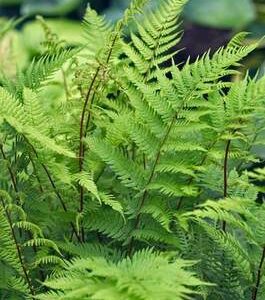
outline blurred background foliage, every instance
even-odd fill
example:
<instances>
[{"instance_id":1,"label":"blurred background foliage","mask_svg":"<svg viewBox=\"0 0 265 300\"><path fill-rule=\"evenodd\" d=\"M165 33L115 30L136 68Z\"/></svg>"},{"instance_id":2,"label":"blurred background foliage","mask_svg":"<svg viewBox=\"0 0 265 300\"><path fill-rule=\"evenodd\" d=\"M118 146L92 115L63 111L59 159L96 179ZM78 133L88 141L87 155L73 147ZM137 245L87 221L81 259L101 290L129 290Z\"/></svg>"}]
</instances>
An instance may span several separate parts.
<instances>
[{"instance_id":1,"label":"blurred background foliage","mask_svg":"<svg viewBox=\"0 0 265 300\"><path fill-rule=\"evenodd\" d=\"M123 11L129 4L130 0L56 0L0 0L0 13L12 15L17 14L33 16L37 14L53 17L62 16L69 16L79 18L81 18L84 10L88 2L90 2L91 6L97 10L104 13L110 20L115 20L121 16ZM265 13L264 1L260 0L253 2L253 0L220 0L216 1L210 0L190 0L186 8L185 17L189 20L198 24L220 28L238 28L247 25L255 19L257 8L262 14ZM152 0L152 6L164 0Z\"/></svg>"},{"instance_id":2,"label":"blurred background foliage","mask_svg":"<svg viewBox=\"0 0 265 300\"><path fill-rule=\"evenodd\" d=\"M77 45L82 37L80 34L80 21L88 4L99 12L104 14L111 22L115 22L118 18L122 16L124 10L129 4L131 0L19 0L0 0L0 30L5 28L8 19L16 17L25 17L25 20L19 25L18 29L8 33L0 44L0 56L9 56L8 59L1 60L0 67L5 63L10 64L10 73L15 72L16 65L11 65L13 61L19 62L22 67L25 66L30 59L41 51L41 42L44 38L44 34L40 22L36 21L35 16L40 15L44 16L50 28L58 34L61 39L67 40L70 46ZM210 48L214 50L227 42L234 33L238 31L247 31L251 33L250 39L258 39L265 34L265 0L190 0L183 14L184 20L184 35L181 43L178 47L183 49L175 60L178 62L184 61L190 56L192 60ZM265 69L265 42L262 42L259 49L252 55L248 59L245 63L246 67L251 69L253 73L258 69L263 73ZM156 5L163 0L150 0L150 6ZM12 57L17 59L12 60ZM6 51L12 49L12 51Z\"/></svg>"}]
</instances>

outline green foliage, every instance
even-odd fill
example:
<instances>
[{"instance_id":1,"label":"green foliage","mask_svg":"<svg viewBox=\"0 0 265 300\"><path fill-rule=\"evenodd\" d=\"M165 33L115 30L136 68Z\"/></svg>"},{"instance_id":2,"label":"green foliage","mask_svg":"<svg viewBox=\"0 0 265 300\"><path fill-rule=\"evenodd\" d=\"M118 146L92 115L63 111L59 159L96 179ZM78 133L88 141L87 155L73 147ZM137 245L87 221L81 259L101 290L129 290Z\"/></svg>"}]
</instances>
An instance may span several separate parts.
<instances>
[{"instance_id":1,"label":"green foliage","mask_svg":"<svg viewBox=\"0 0 265 300\"><path fill-rule=\"evenodd\" d=\"M140 252L135 253L133 257L124 259L115 264L101 257L85 258L74 259L66 268L66 275L59 276L51 281L46 281L46 286L55 289L59 289L65 291L56 293L53 292L37 297L39 299L103 299L109 300L134 299L181 299L187 296L188 294L193 293L190 287L194 287L204 284L194 276L194 274L184 269L191 266L191 262L160 255L149 250L145 250Z\"/></svg>"},{"instance_id":2,"label":"green foliage","mask_svg":"<svg viewBox=\"0 0 265 300\"><path fill-rule=\"evenodd\" d=\"M176 67L171 58L176 55L175 44L181 40L180 16L186 0L167 0L154 10L144 10L145 0L136 0L131 2L122 19L113 26L91 9L87 9L83 23L83 42L68 50L69 44L42 19L38 18L45 36L41 52L26 68L19 68L12 78L2 70L0 93L0 267L0 299L77 299L120 300L245 299L260 300L264 299L265 222L265 209L259 198L265 189L255 182L264 182L265 173L262 167L249 173L245 170L252 164L260 161L252 149L257 145L264 145L264 130L265 78L250 78L247 73L242 80L230 81L231 75L238 74L241 60L256 48L258 43L245 45L245 33L237 34L229 44L213 53L207 52L193 63L188 62ZM123 36L132 22L135 29L127 39Z\"/></svg>"}]
</instances>

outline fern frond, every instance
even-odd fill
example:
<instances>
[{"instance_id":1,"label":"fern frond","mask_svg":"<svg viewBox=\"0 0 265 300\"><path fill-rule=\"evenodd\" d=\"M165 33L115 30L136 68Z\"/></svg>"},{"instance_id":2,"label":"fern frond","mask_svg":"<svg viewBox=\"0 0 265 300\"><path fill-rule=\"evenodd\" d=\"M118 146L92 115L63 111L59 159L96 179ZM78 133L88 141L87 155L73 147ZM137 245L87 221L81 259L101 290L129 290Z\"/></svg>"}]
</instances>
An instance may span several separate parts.
<instances>
[{"instance_id":1,"label":"fern frond","mask_svg":"<svg viewBox=\"0 0 265 300\"><path fill-rule=\"evenodd\" d=\"M131 34L131 38L132 40L131 45L124 44L124 51L128 57L133 63L138 72L144 77L145 74L148 79L152 78L152 73L157 65L163 64L165 62L173 56L174 52L169 54L168 51L173 49L172 48L177 44L180 39L180 35L177 22L178 17L186 1L182 0L171 0L167 1L164 1L162 5L155 11L150 13L142 22L135 22L138 30L138 34Z\"/></svg>"},{"instance_id":2,"label":"fern frond","mask_svg":"<svg viewBox=\"0 0 265 300\"><path fill-rule=\"evenodd\" d=\"M54 54L45 54L38 59L34 59L23 76L23 84L27 87L34 90L41 88L42 83L52 78L53 74L62 67L62 65L72 57L76 52L76 50L65 50L63 49Z\"/></svg>"},{"instance_id":3,"label":"fern frond","mask_svg":"<svg viewBox=\"0 0 265 300\"><path fill-rule=\"evenodd\" d=\"M4 278L4 280L8 280L10 282L7 284L14 284L14 287L10 286L11 290L13 288L26 297L30 297L32 294L32 290L31 283L28 276L28 271L25 267L21 251L19 247L17 238L14 231L11 217L9 212L7 212L4 203L3 198L1 198L0 211L0 226L1 230L0 241L1 245L0 252L0 262L5 264L3 272L5 272L6 266L12 269L8 271L12 274L8 279Z\"/></svg>"},{"instance_id":4,"label":"fern frond","mask_svg":"<svg viewBox=\"0 0 265 300\"><path fill-rule=\"evenodd\" d=\"M133 188L141 190L143 188L145 181L145 172L136 164L132 160L129 164L129 162L119 150L112 147L103 141L98 139L88 139L88 144L91 150L97 154L101 159L110 165L114 172L118 175L120 180L127 186Z\"/></svg>"},{"instance_id":5,"label":"fern frond","mask_svg":"<svg viewBox=\"0 0 265 300\"><path fill-rule=\"evenodd\" d=\"M50 265L65 266L65 261L59 257L54 255L47 255L49 256L44 256L39 258L34 261L34 266L35 268L39 266L40 265Z\"/></svg>"},{"instance_id":6,"label":"fern frond","mask_svg":"<svg viewBox=\"0 0 265 300\"><path fill-rule=\"evenodd\" d=\"M119 212L123 215L123 208L119 201L115 200L114 196L98 190L98 188L91 175L84 172L80 174L76 174L73 176L75 180L89 192L98 200L100 204L104 204L109 206L114 210Z\"/></svg>"},{"instance_id":7,"label":"fern frond","mask_svg":"<svg viewBox=\"0 0 265 300\"><path fill-rule=\"evenodd\" d=\"M126 258L115 264L102 258L95 257L84 259L76 259L72 261L66 269L65 275L48 280L45 285L59 291L52 294L48 293L43 295L39 295L36 299L49 299L50 296L53 299L59 299L63 297L74 299L85 299L89 297L112 300L131 299L141 299L146 300L151 298L159 300L168 299L169 296L177 300L185 299L195 292L189 290L193 286L200 286L205 284L194 276L192 272L185 270L192 265L192 263L177 259L173 259L168 256L162 255L158 253L153 253L149 250L138 252L130 259ZM92 270L89 276L87 270ZM82 280L78 277L82 274ZM103 282L100 278L105 278Z\"/></svg>"},{"instance_id":8,"label":"fern frond","mask_svg":"<svg viewBox=\"0 0 265 300\"><path fill-rule=\"evenodd\" d=\"M61 253L56 243L51 240L44 238L36 238L29 240L26 242L24 244L25 247L31 247L35 246L38 247L43 246L54 249L57 253L61 255Z\"/></svg>"},{"instance_id":9,"label":"fern frond","mask_svg":"<svg viewBox=\"0 0 265 300\"><path fill-rule=\"evenodd\" d=\"M148 203L147 203L142 207L141 212L142 214L146 214L150 215L157 221L169 232L171 232L170 227L170 225L173 219L173 216L166 204L162 199L152 199L152 202Z\"/></svg>"},{"instance_id":10,"label":"fern frond","mask_svg":"<svg viewBox=\"0 0 265 300\"><path fill-rule=\"evenodd\" d=\"M88 6L82 23L86 42L87 48L86 46L86 51L87 51L93 56L97 55L101 49L102 50L105 47L108 37L112 29L112 28L103 17L100 16L93 10ZM98 37L100 34L101 38L99 40Z\"/></svg>"},{"instance_id":11,"label":"fern frond","mask_svg":"<svg viewBox=\"0 0 265 300\"><path fill-rule=\"evenodd\" d=\"M76 157L70 150L66 149L62 146L57 144L54 140L43 134L36 128L31 125L32 121L31 116L27 116L27 114L22 104L17 100L12 97L5 89L1 88L0 91L0 106L1 104L0 113L0 117L16 129L16 131L24 135L29 138L29 140L40 145L42 147L51 150L60 154L65 155L71 157Z\"/></svg>"},{"instance_id":12,"label":"fern frond","mask_svg":"<svg viewBox=\"0 0 265 300\"><path fill-rule=\"evenodd\" d=\"M32 90L25 88L23 94L23 101L24 113L27 115L28 125L34 127L39 130L42 134L46 135L48 134L48 130L47 125L49 126L49 119L44 113L44 109L45 108L41 107L40 101L38 97L38 94Z\"/></svg>"},{"instance_id":13,"label":"fern frond","mask_svg":"<svg viewBox=\"0 0 265 300\"><path fill-rule=\"evenodd\" d=\"M122 214L112 209L106 207L106 208L99 211L95 211L87 213L84 213L83 219L85 228L86 228L92 231L96 231L101 233L111 238L119 240L125 240L129 234L130 228L129 224L125 225L124 218Z\"/></svg>"},{"instance_id":14,"label":"fern frond","mask_svg":"<svg viewBox=\"0 0 265 300\"><path fill-rule=\"evenodd\" d=\"M14 222L13 227L15 227L21 229L23 229L25 231L30 231L33 235L35 237L39 236L43 236L42 230L35 224L28 221L20 221L15 223Z\"/></svg>"},{"instance_id":15,"label":"fern frond","mask_svg":"<svg viewBox=\"0 0 265 300\"><path fill-rule=\"evenodd\" d=\"M252 279L252 268L251 263L249 260L249 255L243 247L235 237L229 233L219 232L221 231L216 230L206 222L200 220L199 224L203 227L206 232L214 241L220 248L224 250L227 255L235 262L237 269L246 280L251 281Z\"/></svg>"}]
</instances>

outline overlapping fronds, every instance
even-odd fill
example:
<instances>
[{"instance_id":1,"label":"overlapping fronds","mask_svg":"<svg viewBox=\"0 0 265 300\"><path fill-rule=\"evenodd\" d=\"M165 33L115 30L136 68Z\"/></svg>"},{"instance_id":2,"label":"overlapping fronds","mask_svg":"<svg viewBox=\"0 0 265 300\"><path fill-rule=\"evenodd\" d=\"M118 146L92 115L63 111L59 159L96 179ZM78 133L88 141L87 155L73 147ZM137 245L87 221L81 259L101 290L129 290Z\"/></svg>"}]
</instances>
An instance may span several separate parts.
<instances>
[{"instance_id":1,"label":"overlapping fronds","mask_svg":"<svg viewBox=\"0 0 265 300\"><path fill-rule=\"evenodd\" d=\"M36 298L41 299L59 299L63 298L80 299L86 299L97 298L109 300L128 299L155 299L160 300L169 298L178 300L183 299L194 293L190 288L205 284L193 275L195 274L186 270L193 263L178 259L174 259L148 250L136 253L131 259L124 259L116 264L103 258L94 257L83 259L76 259L69 264L63 276L59 276L49 280L45 285L56 290L45 295L41 295Z\"/></svg>"},{"instance_id":2,"label":"overlapping fronds","mask_svg":"<svg viewBox=\"0 0 265 300\"><path fill-rule=\"evenodd\" d=\"M154 10L144 10L145 0L133 0L118 23L111 25L88 6L83 23L83 42L79 47L67 49L67 44L40 18L45 34L44 51L11 81L7 75L2 77L0 91L0 192L0 218L0 280L0 299L31 299L182 300L187 299L204 300L262 300L264 296L265 235L264 190L265 171L256 148L265 146L264 96L265 79L247 74L236 81L232 80L244 58L257 47L258 43L245 43L246 33L237 34L227 45L214 52L209 51L192 63L188 60L176 67L174 59L178 54L182 30L179 17L187 0L165 0ZM247 171L254 162L259 168Z\"/></svg>"}]
</instances>

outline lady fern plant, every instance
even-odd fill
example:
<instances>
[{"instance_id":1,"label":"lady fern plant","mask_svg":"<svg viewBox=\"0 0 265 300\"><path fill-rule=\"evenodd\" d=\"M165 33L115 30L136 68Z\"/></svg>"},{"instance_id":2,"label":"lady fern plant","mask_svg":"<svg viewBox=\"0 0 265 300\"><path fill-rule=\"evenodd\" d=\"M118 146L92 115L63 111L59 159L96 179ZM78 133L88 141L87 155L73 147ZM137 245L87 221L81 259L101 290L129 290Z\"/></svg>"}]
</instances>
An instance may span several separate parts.
<instances>
[{"instance_id":1,"label":"lady fern plant","mask_svg":"<svg viewBox=\"0 0 265 300\"><path fill-rule=\"evenodd\" d=\"M260 160L253 150L257 145L264 145L264 130L265 78L245 76L241 81L228 80L237 72L237 66L258 44L244 44L245 32L235 36L228 45L213 53L208 52L194 62L184 62L182 66L175 65L173 57L179 53L175 49L182 35L179 18L186 0L167 0L154 11L144 10L145 0L133 0L122 19L112 26L88 7L83 23L83 44L76 48L69 48L47 25L43 19L39 17L46 36L42 55L33 59L26 70L18 70L16 78L11 78L1 69L0 106L0 177L0 299L70 299L125 300L239 299L262 300L265 296L264 274L265 262L265 210L260 196L264 189L254 182L265 180L265 170L246 171L250 165Z\"/></svg>"}]
</instances>

